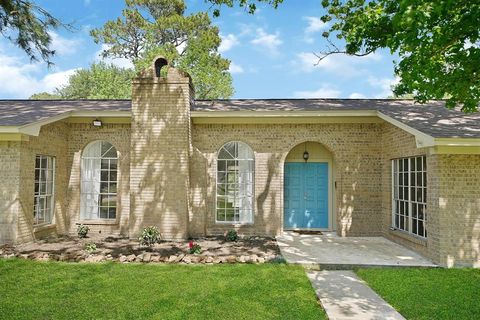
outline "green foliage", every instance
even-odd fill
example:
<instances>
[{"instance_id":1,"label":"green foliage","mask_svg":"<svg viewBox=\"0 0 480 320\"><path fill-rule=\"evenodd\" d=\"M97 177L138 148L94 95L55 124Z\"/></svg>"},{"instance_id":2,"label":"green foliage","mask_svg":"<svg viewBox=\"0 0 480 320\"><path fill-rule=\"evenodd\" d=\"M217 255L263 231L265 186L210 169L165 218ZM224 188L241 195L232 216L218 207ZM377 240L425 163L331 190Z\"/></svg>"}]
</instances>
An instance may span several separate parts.
<instances>
[{"instance_id":1,"label":"green foliage","mask_svg":"<svg viewBox=\"0 0 480 320\"><path fill-rule=\"evenodd\" d=\"M225 237L226 241L228 241L233 242L238 240L238 234L236 230L230 230L226 232Z\"/></svg>"},{"instance_id":2,"label":"green foliage","mask_svg":"<svg viewBox=\"0 0 480 320\"><path fill-rule=\"evenodd\" d=\"M220 8L223 4L229 7L233 7L236 2L240 8L241 6L249 11L247 13L254 14L257 9L257 3L266 3L270 5L276 9L284 0L205 0L217 6L218 7L214 9L213 14L216 17L220 16Z\"/></svg>"},{"instance_id":3,"label":"green foliage","mask_svg":"<svg viewBox=\"0 0 480 320\"><path fill-rule=\"evenodd\" d=\"M395 95L400 96L411 93L417 101L422 102L432 99L441 99L447 95L447 106L451 108L460 105L465 112L472 112L478 110L480 99L480 27L480 2L467 0L452 1L448 0L349 0L345 1L335 0L323 0L322 5L329 12L320 19L331 24L329 31L324 33L324 37L334 36L345 41L345 50L334 49L326 54L345 53L351 55L365 55L382 48L389 48L392 53L397 53L400 59L395 68L395 72L401 79L394 89Z\"/></svg>"},{"instance_id":4,"label":"green foliage","mask_svg":"<svg viewBox=\"0 0 480 320\"><path fill-rule=\"evenodd\" d=\"M94 253L97 249L97 247L95 243L88 243L86 244L85 245L85 251L89 253L90 254Z\"/></svg>"},{"instance_id":5,"label":"green foliage","mask_svg":"<svg viewBox=\"0 0 480 320\"><path fill-rule=\"evenodd\" d=\"M0 3L0 34L9 40L24 51L29 56L31 60L37 60L40 58L49 64L51 64L50 58L56 53L49 48L52 40L48 32L50 28L54 29L64 25L58 20L45 10L37 5L33 1L25 0L2 0Z\"/></svg>"},{"instance_id":6,"label":"green foliage","mask_svg":"<svg viewBox=\"0 0 480 320\"><path fill-rule=\"evenodd\" d=\"M137 71L141 70L152 63L153 58L158 55L164 55L171 65L188 72L191 76L196 90L196 98L203 99L230 98L233 94L232 79L228 71L230 61L221 57L218 51L220 40L218 28L212 25L208 14L201 12L189 15L185 15L186 6L183 0L126 0L126 7L119 18L106 22L102 28L92 30L91 34L95 42L107 44L108 48L103 53L103 57L127 58L135 64Z\"/></svg>"},{"instance_id":7,"label":"green foliage","mask_svg":"<svg viewBox=\"0 0 480 320\"><path fill-rule=\"evenodd\" d=\"M427 320L434 319L477 319L480 312L480 306L478 299L480 288L480 269L450 269L436 268L432 269L402 268L389 268L385 269L362 269L355 271L373 289L407 319L423 319Z\"/></svg>"},{"instance_id":8,"label":"green foliage","mask_svg":"<svg viewBox=\"0 0 480 320\"><path fill-rule=\"evenodd\" d=\"M29 99L34 100L57 100L63 98L58 94L51 93L45 92L39 92L41 93L37 93L30 96Z\"/></svg>"},{"instance_id":9,"label":"green foliage","mask_svg":"<svg viewBox=\"0 0 480 320\"><path fill-rule=\"evenodd\" d=\"M188 245L189 247L188 252L191 254L200 254L202 251L201 246L197 243L193 241L189 241Z\"/></svg>"},{"instance_id":10,"label":"green foliage","mask_svg":"<svg viewBox=\"0 0 480 320\"><path fill-rule=\"evenodd\" d=\"M57 88L56 94L65 99L129 99L131 96L131 81L135 74L135 70L120 68L113 65L108 65L103 62L92 64L89 69L82 69L76 70L74 74L70 76L68 84L61 88Z\"/></svg>"},{"instance_id":11,"label":"green foliage","mask_svg":"<svg viewBox=\"0 0 480 320\"><path fill-rule=\"evenodd\" d=\"M89 227L82 224L79 224L77 228L77 233L79 238L86 238L88 233L90 229Z\"/></svg>"},{"instance_id":12,"label":"green foliage","mask_svg":"<svg viewBox=\"0 0 480 320\"><path fill-rule=\"evenodd\" d=\"M139 239L141 245L152 246L160 241L160 233L157 227L153 226L148 226L143 229Z\"/></svg>"},{"instance_id":13,"label":"green foliage","mask_svg":"<svg viewBox=\"0 0 480 320\"><path fill-rule=\"evenodd\" d=\"M168 265L104 263L98 264L47 262L40 262L16 259L0 259L0 306L2 320L19 319L154 319L213 319L284 319L321 320L326 318L302 266L265 264L259 265L250 264L212 265L207 267L200 265ZM461 298L461 295L446 295Z\"/></svg>"}]
</instances>

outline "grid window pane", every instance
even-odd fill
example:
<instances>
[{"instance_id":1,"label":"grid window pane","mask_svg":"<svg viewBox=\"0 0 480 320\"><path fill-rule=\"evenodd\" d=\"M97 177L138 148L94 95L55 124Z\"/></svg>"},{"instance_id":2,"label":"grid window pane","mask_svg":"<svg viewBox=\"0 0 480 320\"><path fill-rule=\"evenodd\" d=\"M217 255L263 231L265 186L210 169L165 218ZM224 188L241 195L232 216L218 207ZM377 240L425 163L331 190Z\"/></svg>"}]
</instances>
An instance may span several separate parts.
<instances>
[{"instance_id":1,"label":"grid window pane","mask_svg":"<svg viewBox=\"0 0 480 320\"><path fill-rule=\"evenodd\" d=\"M423 237L427 236L425 225L426 225L426 195L427 191L426 180L426 156L419 156L417 157L405 158L392 160L392 223L393 227Z\"/></svg>"},{"instance_id":2,"label":"grid window pane","mask_svg":"<svg viewBox=\"0 0 480 320\"><path fill-rule=\"evenodd\" d=\"M254 156L253 152L249 146L241 142L229 142L220 149L217 160L217 177L216 194L217 198L216 205L216 220L219 222L230 222L249 223L253 222L253 204L254 172Z\"/></svg>"},{"instance_id":3,"label":"grid window pane","mask_svg":"<svg viewBox=\"0 0 480 320\"><path fill-rule=\"evenodd\" d=\"M81 188L82 198L81 215L82 219L115 219L117 210L117 166L118 164L117 151L113 145L105 141L97 141L88 145L85 149L82 156L82 179Z\"/></svg>"},{"instance_id":4,"label":"grid window pane","mask_svg":"<svg viewBox=\"0 0 480 320\"><path fill-rule=\"evenodd\" d=\"M34 189L34 206L33 211L34 225L39 225L47 223L52 223L54 204L53 206L54 196L54 187L55 165L55 158L50 156L37 155L35 160Z\"/></svg>"}]
</instances>

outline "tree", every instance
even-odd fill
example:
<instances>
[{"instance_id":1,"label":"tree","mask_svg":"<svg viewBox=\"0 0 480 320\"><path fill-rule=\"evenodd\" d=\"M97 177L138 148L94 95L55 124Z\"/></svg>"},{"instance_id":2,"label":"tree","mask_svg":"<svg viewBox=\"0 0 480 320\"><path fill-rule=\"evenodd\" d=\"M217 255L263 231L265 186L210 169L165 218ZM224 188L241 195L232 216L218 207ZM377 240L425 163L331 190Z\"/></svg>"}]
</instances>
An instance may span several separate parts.
<instances>
[{"instance_id":1,"label":"tree","mask_svg":"<svg viewBox=\"0 0 480 320\"><path fill-rule=\"evenodd\" d=\"M56 52L50 49L51 37L48 31L52 28L54 29L64 25L57 19L45 10L29 0L0 0L0 34L9 40L24 51L28 55L31 60L38 60L39 57L50 65L51 63L50 59Z\"/></svg>"},{"instance_id":2,"label":"tree","mask_svg":"<svg viewBox=\"0 0 480 320\"><path fill-rule=\"evenodd\" d=\"M477 111L480 101L480 3L468 0L369 0L351 0L347 1L323 0L322 4L328 13L322 17L322 21L332 23L329 31L324 33L324 37L334 36L345 41L345 48L338 48L330 41L331 46L329 51L320 54L320 60L331 54L341 53L360 56L369 54L381 48L389 48L392 53L397 53L400 58L394 69L400 80L399 84L395 86L394 92L398 97L410 93L419 102L447 97L447 106L451 108L460 105L465 112Z\"/></svg>"},{"instance_id":3,"label":"tree","mask_svg":"<svg viewBox=\"0 0 480 320\"><path fill-rule=\"evenodd\" d=\"M276 9L284 0L206 0L213 4L216 7L213 12L213 15L217 17L220 15L220 8L223 4L229 7L233 7L236 2L240 7L246 8L250 14L254 14L257 8L257 3L265 3L269 4Z\"/></svg>"},{"instance_id":4,"label":"tree","mask_svg":"<svg viewBox=\"0 0 480 320\"><path fill-rule=\"evenodd\" d=\"M76 70L74 74L69 77L68 84L61 88L57 88L55 94L59 96L63 99L131 99L131 80L135 75L135 71L131 69L126 69L117 67L111 64L109 65L103 62L92 64L89 69L82 69Z\"/></svg>"},{"instance_id":5,"label":"tree","mask_svg":"<svg viewBox=\"0 0 480 320\"><path fill-rule=\"evenodd\" d=\"M106 22L102 28L92 30L91 33L96 43L102 43L108 45L103 53L103 57L126 58L132 61L138 70L150 64L154 56L159 55L165 56L173 66L183 69L191 75L196 91L196 98L203 99L230 98L233 94L232 79L230 73L228 72L230 61L221 57L217 50L221 41L218 28L212 25L208 14L201 12L185 16L186 5L183 0L126 0L126 7L122 12L122 16L114 20Z\"/></svg>"},{"instance_id":6,"label":"tree","mask_svg":"<svg viewBox=\"0 0 480 320\"><path fill-rule=\"evenodd\" d=\"M30 96L29 99L34 100L56 100L61 99L61 96L59 94L44 92L39 92L41 93L36 93Z\"/></svg>"},{"instance_id":7,"label":"tree","mask_svg":"<svg viewBox=\"0 0 480 320\"><path fill-rule=\"evenodd\" d=\"M327 51L318 53L319 61L332 54L344 54L356 56L364 56L383 48L388 48L393 53L398 54L399 58L394 70L400 81L394 88L395 96L412 95L419 102L447 97L447 107L461 106L463 111L472 112L479 109L480 99L480 2L467 0L322 0L322 5L328 13L320 18L331 27L323 34L329 44ZM232 6L236 3L244 7L250 8L249 13L255 12L255 3L265 2L275 7L283 0L206 0L214 4ZM332 40L331 36L345 42L345 47L340 47Z\"/></svg>"}]
</instances>

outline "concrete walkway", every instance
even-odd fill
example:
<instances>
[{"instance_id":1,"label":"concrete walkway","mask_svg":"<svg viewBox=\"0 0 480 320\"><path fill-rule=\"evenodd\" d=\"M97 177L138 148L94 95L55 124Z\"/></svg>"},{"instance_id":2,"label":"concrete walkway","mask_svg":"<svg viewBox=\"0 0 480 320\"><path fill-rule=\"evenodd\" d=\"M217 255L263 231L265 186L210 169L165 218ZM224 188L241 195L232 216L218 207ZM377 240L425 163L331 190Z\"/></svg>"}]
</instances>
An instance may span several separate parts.
<instances>
[{"instance_id":1,"label":"concrete walkway","mask_svg":"<svg viewBox=\"0 0 480 320\"><path fill-rule=\"evenodd\" d=\"M404 319L404 317L400 314L380 297L351 271L309 271L307 274L315 290L318 297L330 320L345 320L349 319L362 320L383 320Z\"/></svg>"},{"instance_id":2,"label":"concrete walkway","mask_svg":"<svg viewBox=\"0 0 480 320\"><path fill-rule=\"evenodd\" d=\"M430 261L416 253L402 246L392 242L382 237L339 237L334 234L310 235L304 235L293 232L286 232L281 236L277 237L277 241L279 245L283 257L290 263L302 264L307 267L317 267L321 269L332 269L345 270L357 267L433 267L437 266Z\"/></svg>"}]
</instances>

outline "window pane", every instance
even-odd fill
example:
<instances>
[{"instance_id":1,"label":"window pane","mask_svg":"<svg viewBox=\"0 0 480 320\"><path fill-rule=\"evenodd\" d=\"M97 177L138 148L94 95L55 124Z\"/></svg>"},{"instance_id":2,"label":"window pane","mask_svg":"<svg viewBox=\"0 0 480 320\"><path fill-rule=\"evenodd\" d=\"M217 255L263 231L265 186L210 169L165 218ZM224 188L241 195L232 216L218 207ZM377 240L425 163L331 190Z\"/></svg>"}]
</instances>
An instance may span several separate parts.
<instances>
[{"instance_id":1,"label":"window pane","mask_svg":"<svg viewBox=\"0 0 480 320\"><path fill-rule=\"evenodd\" d=\"M97 141L88 145L85 149L82 155L82 175L81 191L82 195L81 208L81 217L84 219L114 219L116 215L117 189L117 166L118 162L117 155L117 151L111 143L104 141Z\"/></svg>"}]
</instances>

